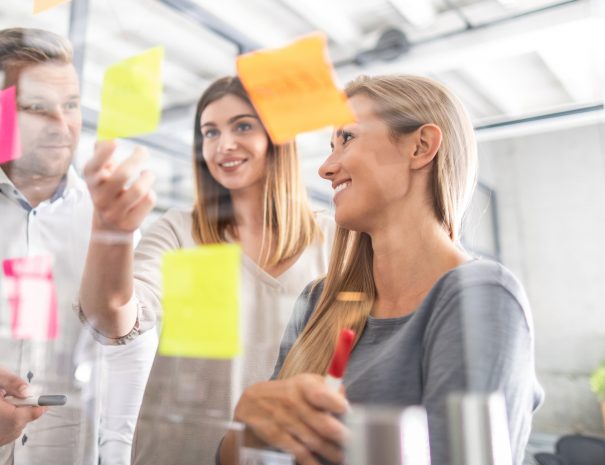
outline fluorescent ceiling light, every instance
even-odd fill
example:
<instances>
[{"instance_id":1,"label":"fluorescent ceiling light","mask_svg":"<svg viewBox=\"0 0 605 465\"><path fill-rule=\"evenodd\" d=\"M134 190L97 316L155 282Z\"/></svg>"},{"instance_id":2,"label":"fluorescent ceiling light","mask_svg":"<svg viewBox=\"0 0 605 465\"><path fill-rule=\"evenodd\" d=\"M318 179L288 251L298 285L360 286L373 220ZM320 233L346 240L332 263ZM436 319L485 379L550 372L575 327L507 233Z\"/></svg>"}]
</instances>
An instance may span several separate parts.
<instances>
[{"instance_id":1,"label":"fluorescent ceiling light","mask_svg":"<svg viewBox=\"0 0 605 465\"><path fill-rule=\"evenodd\" d=\"M431 25L435 21L436 13L432 3L428 0L389 0L389 3L414 26L418 28L423 29Z\"/></svg>"},{"instance_id":2,"label":"fluorescent ceiling light","mask_svg":"<svg viewBox=\"0 0 605 465\"><path fill-rule=\"evenodd\" d=\"M200 7L236 29L263 47L271 47L280 46L291 40L293 36L301 33L305 28L304 22L279 4L270 4L266 1L248 0L244 1L238 0L216 0L212 1L194 0Z\"/></svg>"},{"instance_id":3,"label":"fluorescent ceiling light","mask_svg":"<svg viewBox=\"0 0 605 465\"><path fill-rule=\"evenodd\" d=\"M348 10L348 3L343 0L307 0L303 1L299 0L281 0L316 28L322 31L338 44L345 45L352 42L358 42L362 36L362 32L347 14Z\"/></svg>"},{"instance_id":4,"label":"fluorescent ceiling light","mask_svg":"<svg viewBox=\"0 0 605 465\"><path fill-rule=\"evenodd\" d=\"M513 9L519 6L520 4L520 0L497 0L504 8L509 9Z\"/></svg>"}]
</instances>

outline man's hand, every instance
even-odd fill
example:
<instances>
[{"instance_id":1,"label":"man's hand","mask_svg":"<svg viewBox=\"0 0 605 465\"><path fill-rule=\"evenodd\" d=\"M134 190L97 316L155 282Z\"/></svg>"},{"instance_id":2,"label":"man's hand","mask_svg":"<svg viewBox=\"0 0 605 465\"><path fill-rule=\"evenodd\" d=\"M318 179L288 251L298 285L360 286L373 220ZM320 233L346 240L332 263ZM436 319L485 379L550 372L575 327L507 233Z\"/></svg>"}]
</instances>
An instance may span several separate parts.
<instances>
[{"instance_id":1,"label":"man's hand","mask_svg":"<svg viewBox=\"0 0 605 465\"><path fill-rule=\"evenodd\" d=\"M343 414L348 410L348 404L343 395L332 390L320 375L302 374L285 380L263 382L253 385L246 390L238 403L235 413L235 420L246 424L257 437L269 445L277 447L295 456L298 464L305 465L320 465L317 456L322 456L334 463L341 463L344 459L341 444L343 443L346 431L344 425L333 416Z\"/></svg>"},{"instance_id":2,"label":"man's hand","mask_svg":"<svg viewBox=\"0 0 605 465\"><path fill-rule=\"evenodd\" d=\"M15 407L3 399L7 395L24 398L29 396L28 385L26 381L0 367L0 446L10 443L20 436L27 423L37 419L47 410L45 407Z\"/></svg>"},{"instance_id":3,"label":"man's hand","mask_svg":"<svg viewBox=\"0 0 605 465\"><path fill-rule=\"evenodd\" d=\"M148 155L147 151L138 146L125 161L117 165L112 158L116 145L114 141L96 142L94 155L84 167L84 177L87 183L95 209L92 229L122 233L131 233L139 228L145 217L151 210L155 203L155 194L151 189L155 176L149 171L140 171L141 164Z\"/></svg>"}]
</instances>

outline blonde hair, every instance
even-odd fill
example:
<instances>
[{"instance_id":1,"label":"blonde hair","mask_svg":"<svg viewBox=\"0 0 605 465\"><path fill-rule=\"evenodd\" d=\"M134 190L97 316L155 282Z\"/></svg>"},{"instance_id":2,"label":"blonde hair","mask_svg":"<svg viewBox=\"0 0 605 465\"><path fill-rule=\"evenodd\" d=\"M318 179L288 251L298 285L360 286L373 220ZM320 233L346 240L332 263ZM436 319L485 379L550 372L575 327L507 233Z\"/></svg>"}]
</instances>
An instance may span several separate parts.
<instances>
[{"instance_id":1,"label":"blonde hair","mask_svg":"<svg viewBox=\"0 0 605 465\"><path fill-rule=\"evenodd\" d=\"M363 76L348 84L346 91L349 98L360 93L374 101L376 114L387 124L394 138L413 132L426 123L436 124L442 130L443 140L433 163L431 186L434 213L455 243L459 240L463 215L469 202L476 182L477 160L476 143L472 124L461 102L444 86L428 78L400 75L371 77ZM278 378L286 378L302 372L325 374L332 354L326 348L331 347L342 329L351 328L360 336L365 326L376 296L376 289L372 270L373 254L371 240L368 234L337 227L328 271L316 309L286 358ZM343 291L359 293L365 297L357 302L338 299L338 294Z\"/></svg>"},{"instance_id":2,"label":"blonde hair","mask_svg":"<svg viewBox=\"0 0 605 465\"><path fill-rule=\"evenodd\" d=\"M47 63L71 64L73 55L72 47L67 39L54 33L40 29L28 28L8 28L0 31L0 72L6 73L6 79L4 83L0 82L0 87L7 87L17 83L20 70L28 66Z\"/></svg>"},{"instance_id":3,"label":"blonde hair","mask_svg":"<svg viewBox=\"0 0 605 465\"><path fill-rule=\"evenodd\" d=\"M295 142L275 146L271 141L267 155L267 171L263 192L263 227L261 253L261 264L272 266L297 255L314 241L323 239L323 235L313 216L299 172L299 162ZM224 77L214 82L203 94L198 102L194 125L194 168L196 187L196 203L193 215L193 237L198 244L227 242L227 234L236 235L236 227L231 196L228 190L216 181L211 175L203 155L203 136L200 125L201 115L207 106L227 95L234 95L252 106L248 95L237 77Z\"/></svg>"}]
</instances>

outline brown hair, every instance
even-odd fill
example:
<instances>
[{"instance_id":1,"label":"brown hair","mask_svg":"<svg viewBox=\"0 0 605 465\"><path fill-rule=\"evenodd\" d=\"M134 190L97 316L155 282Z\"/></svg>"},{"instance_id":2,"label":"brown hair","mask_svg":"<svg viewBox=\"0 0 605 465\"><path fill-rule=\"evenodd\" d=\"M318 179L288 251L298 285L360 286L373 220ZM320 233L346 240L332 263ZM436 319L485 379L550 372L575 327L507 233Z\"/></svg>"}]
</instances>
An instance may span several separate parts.
<instances>
[{"instance_id":1,"label":"brown hair","mask_svg":"<svg viewBox=\"0 0 605 465\"><path fill-rule=\"evenodd\" d=\"M265 182L263 200L263 228L261 254L261 263L271 266L296 255L313 242L324 238L309 207L305 190L300 177L298 155L294 142L278 145L270 143L267 155L267 171ZM253 106L238 77L224 77L214 82L203 94L198 102L194 124L194 167L196 187L196 203L193 215L193 238L200 244L227 242L227 233L233 234L237 231L230 192L213 178L203 157L203 136L200 125L202 113L207 106L227 95L233 95Z\"/></svg>"},{"instance_id":2,"label":"brown hair","mask_svg":"<svg viewBox=\"0 0 605 465\"><path fill-rule=\"evenodd\" d=\"M54 62L62 64L68 64L72 63L73 53L72 48L68 40L54 33L40 29L26 28L12 28L0 30L0 71L6 75L5 82L0 82L3 87L16 84L20 70L24 67L44 63Z\"/></svg>"},{"instance_id":3,"label":"brown hair","mask_svg":"<svg viewBox=\"0 0 605 465\"><path fill-rule=\"evenodd\" d=\"M433 163L431 184L434 210L436 216L453 241L458 241L463 214L469 202L476 182L477 160L476 143L472 124L462 104L447 88L428 78L400 75L371 77L362 76L349 84L346 89L348 98L361 93L374 101L376 114L389 126L391 134L396 137L413 132L426 123L436 124L441 130L444 138ZM376 290L373 274L373 252L370 235L353 231L337 227L327 275L316 309L286 358L278 378L286 378L302 372L325 374L332 353L325 347L331 347L340 331L345 328L352 328L359 337L365 326L376 296ZM340 291L357 292L364 296L364 300L354 302L337 300Z\"/></svg>"}]
</instances>

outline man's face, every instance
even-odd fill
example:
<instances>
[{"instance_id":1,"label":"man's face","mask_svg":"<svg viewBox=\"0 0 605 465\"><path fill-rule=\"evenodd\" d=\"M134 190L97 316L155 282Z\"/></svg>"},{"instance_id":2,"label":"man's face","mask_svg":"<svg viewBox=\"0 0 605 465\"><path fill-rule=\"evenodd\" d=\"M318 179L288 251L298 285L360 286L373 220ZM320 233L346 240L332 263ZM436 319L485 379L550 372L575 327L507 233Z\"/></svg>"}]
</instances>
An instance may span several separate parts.
<instances>
[{"instance_id":1,"label":"man's face","mask_svg":"<svg viewBox=\"0 0 605 465\"><path fill-rule=\"evenodd\" d=\"M78 144L82 123L79 81L73 65L65 64L46 63L23 68L19 74L17 93L19 124L21 136L22 156L12 163L12 168L18 169L22 173L46 177L61 176L67 172Z\"/></svg>"}]
</instances>

